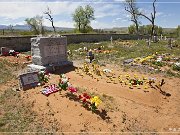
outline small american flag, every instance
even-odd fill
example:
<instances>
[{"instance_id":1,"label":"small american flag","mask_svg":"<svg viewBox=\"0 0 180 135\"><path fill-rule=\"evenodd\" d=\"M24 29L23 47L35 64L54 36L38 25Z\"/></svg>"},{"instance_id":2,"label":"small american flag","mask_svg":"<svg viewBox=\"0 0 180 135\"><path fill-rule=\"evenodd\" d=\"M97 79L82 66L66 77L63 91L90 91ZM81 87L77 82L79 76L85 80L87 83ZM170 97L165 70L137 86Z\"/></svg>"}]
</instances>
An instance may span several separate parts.
<instances>
[{"instance_id":1,"label":"small american flag","mask_svg":"<svg viewBox=\"0 0 180 135\"><path fill-rule=\"evenodd\" d=\"M43 94L47 96L49 96L49 95L58 91L59 91L58 87L54 84L51 85L46 87L41 91L42 93Z\"/></svg>"}]
</instances>

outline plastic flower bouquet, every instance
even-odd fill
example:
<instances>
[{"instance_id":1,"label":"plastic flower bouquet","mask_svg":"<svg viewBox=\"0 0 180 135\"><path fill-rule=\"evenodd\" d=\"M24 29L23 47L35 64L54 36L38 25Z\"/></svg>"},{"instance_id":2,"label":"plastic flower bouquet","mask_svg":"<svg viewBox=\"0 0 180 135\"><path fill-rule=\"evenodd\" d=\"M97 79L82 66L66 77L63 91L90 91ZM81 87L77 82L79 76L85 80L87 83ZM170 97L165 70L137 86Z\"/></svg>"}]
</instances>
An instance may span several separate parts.
<instances>
[{"instance_id":1,"label":"plastic flower bouquet","mask_svg":"<svg viewBox=\"0 0 180 135\"><path fill-rule=\"evenodd\" d=\"M77 89L71 86L71 87L68 88L69 91L73 94L77 93Z\"/></svg>"},{"instance_id":2,"label":"plastic flower bouquet","mask_svg":"<svg viewBox=\"0 0 180 135\"><path fill-rule=\"evenodd\" d=\"M84 107L90 107L88 105L91 103L89 101L91 97L86 93L81 94L83 95L79 95L79 98L81 102L82 102Z\"/></svg>"},{"instance_id":3,"label":"plastic flower bouquet","mask_svg":"<svg viewBox=\"0 0 180 135\"><path fill-rule=\"evenodd\" d=\"M102 102L98 96L94 96L94 97L90 99L91 105L90 104L92 112L95 112L96 111L98 106L99 106L100 102L101 104Z\"/></svg>"},{"instance_id":4,"label":"plastic flower bouquet","mask_svg":"<svg viewBox=\"0 0 180 135\"><path fill-rule=\"evenodd\" d=\"M64 74L61 74L60 77L59 82L59 86L61 89L66 91L70 85L69 81L69 77L68 79Z\"/></svg>"},{"instance_id":5,"label":"plastic flower bouquet","mask_svg":"<svg viewBox=\"0 0 180 135\"><path fill-rule=\"evenodd\" d=\"M49 80L50 74L46 71L41 71L38 73L38 77L41 85L42 85L48 82Z\"/></svg>"}]
</instances>

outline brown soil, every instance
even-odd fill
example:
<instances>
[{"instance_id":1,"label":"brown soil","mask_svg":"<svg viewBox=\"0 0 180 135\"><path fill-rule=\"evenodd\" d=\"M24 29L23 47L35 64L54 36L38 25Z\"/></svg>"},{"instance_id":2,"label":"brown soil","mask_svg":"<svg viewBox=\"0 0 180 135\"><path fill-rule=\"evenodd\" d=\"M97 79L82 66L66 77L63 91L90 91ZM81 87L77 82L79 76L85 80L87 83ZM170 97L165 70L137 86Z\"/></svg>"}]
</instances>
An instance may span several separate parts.
<instances>
[{"instance_id":1,"label":"brown soil","mask_svg":"<svg viewBox=\"0 0 180 135\"><path fill-rule=\"evenodd\" d=\"M95 134L101 133L124 132L171 132L171 128L176 128L176 133L180 132L180 109L179 105L180 101L179 95L180 85L180 79L176 78L166 78L160 75L153 75L147 74L143 76L150 77L154 77L158 80L165 79L165 85L162 86L162 90L170 94L170 96L166 96L161 93L159 89L149 88L145 90L142 86L141 89L135 88L131 89L127 86L119 83L115 84L106 82L106 79L101 79L98 81L86 75L83 77L79 75L73 70L65 74L70 78L70 82L73 86L78 87L85 89L89 93L95 93L99 95L108 95L104 99L102 104L99 106L100 110L104 108L107 112L107 116L103 117L99 114L93 113L87 110L78 102L71 100L65 96L65 92L59 93L59 92L52 94L47 97L41 94L40 90L44 87L39 87L25 91L20 91L20 93L24 101L24 102L31 103L32 110L38 113L41 118L43 122L45 127L49 125L56 127L56 131L61 132L87 132L92 133L96 132ZM114 69L115 74L119 75L120 74L124 75L128 73L131 75L136 74L139 76L143 75L134 71L133 73L132 71L124 72L122 70L110 65L107 65L106 68ZM59 76L58 74L51 74L50 82L46 85L54 83L58 85Z\"/></svg>"}]
</instances>

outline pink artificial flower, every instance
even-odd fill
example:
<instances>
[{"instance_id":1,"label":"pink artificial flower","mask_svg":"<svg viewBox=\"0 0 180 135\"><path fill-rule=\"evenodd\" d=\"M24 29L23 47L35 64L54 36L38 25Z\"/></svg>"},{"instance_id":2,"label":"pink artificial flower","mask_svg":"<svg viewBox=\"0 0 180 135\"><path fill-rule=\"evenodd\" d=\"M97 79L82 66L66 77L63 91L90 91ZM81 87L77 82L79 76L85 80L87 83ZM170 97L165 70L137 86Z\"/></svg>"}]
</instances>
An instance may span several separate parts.
<instances>
[{"instance_id":1,"label":"pink artificial flower","mask_svg":"<svg viewBox=\"0 0 180 135\"><path fill-rule=\"evenodd\" d=\"M77 91L77 89L73 87L69 87L69 91L72 93L76 93Z\"/></svg>"}]
</instances>

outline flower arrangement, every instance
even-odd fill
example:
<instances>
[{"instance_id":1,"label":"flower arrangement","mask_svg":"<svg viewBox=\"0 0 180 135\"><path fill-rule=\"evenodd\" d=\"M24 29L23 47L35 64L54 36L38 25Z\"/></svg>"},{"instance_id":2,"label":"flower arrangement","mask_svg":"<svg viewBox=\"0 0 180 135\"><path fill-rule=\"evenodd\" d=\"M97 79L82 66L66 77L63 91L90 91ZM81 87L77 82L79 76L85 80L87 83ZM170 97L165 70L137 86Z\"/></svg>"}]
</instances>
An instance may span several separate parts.
<instances>
[{"instance_id":1,"label":"flower arrangement","mask_svg":"<svg viewBox=\"0 0 180 135\"><path fill-rule=\"evenodd\" d=\"M65 74L61 74L60 76L59 83L60 84L58 84L61 89L66 91L70 85L69 80L70 79L66 77Z\"/></svg>"},{"instance_id":2,"label":"flower arrangement","mask_svg":"<svg viewBox=\"0 0 180 135\"><path fill-rule=\"evenodd\" d=\"M84 107L88 107L88 105L90 102L89 101L91 97L92 96L90 96L86 93L81 94L83 95L79 95L79 99L83 104Z\"/></svg>"},{"instance_id":3,"label":"flower arrangement","mask_svg":"<svg viewBox=\"0 0 180 135\"><path fill-rule=\"evenodd\" d=\"M102 102L98 96L93 96L95 97L91 98L90 99L91 104L90 104L92 112L94 113L97 109L97 108L101 102Z\"/></svg>"},{"instance_id":4,"label":"flower arrangement","mask_svg":"<svg viewBox=\"0 0 180 135\"><path fill-rule=\"evenodd\" d=\"M74 94L77 93L77 89L72 86L67 89L71 92L70 93Z\"/></svg>"},{"instance_id":5,"label":"flower arrangement","mask_svg":"<svg viewBox=\"0 0 180 135\"><path fill-rule=\"evenodd\" d=\"M81 94L83 95L79 95L79 98L81 102L82 102L84 107L89 108L93 113L97 110L100 103L102 103L102 102L98 96L91 97L91 96L86 93Z\"/></svg>"},{"instance_id":6,"label":"flower arrangement","mask_svg":"<svg viewBox=\"0 0 180 135\"><path fill-rule=\"evenodd\" d=\"M40 85L43 85L49 81L50 75L47 71L40 71L38 74L39 82L40 80Z\"/></svg>"}]
</instances>

